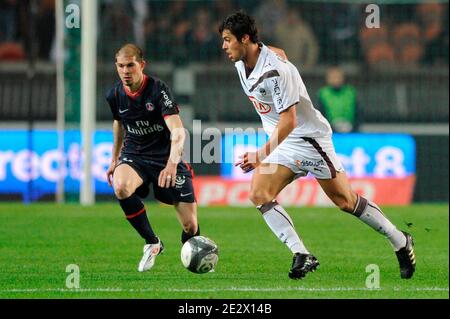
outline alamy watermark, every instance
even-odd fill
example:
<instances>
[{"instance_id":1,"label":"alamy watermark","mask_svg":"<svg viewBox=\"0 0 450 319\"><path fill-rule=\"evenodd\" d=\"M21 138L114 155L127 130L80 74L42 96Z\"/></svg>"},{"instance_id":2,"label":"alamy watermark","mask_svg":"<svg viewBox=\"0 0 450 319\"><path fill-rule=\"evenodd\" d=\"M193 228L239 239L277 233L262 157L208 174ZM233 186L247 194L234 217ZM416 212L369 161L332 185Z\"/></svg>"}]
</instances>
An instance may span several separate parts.
<instances>
[{"instance_id":1,"label":"alamy watermark","mask_svg":"<svg viewBox=\"0 0 450 319\"><path fill-rule=\"evenodd\" d=\"M67 15L65 19L65 26L70 29L75 28L80 28L80 9L79 5L73 3L66 6L65 11ZM365 20L365 24L367 28L380 28L380 7L376 4L368 4L365 9L365 12L369 15L367 15Z\"/></svg>"},{"instance_id":2,"label":"alamy watermark","mask_svg":"<svg viewBox=\"0 0 450 319\"><path fill-rule=\"evenodd\" d=\"M367 289L379 289L380 287L380 270L378 265L374 264L369 264L368 266L367 264L365 271L370 274L366 277L365 285Z\"/></svg>"},{"instance_id":3,"label":"alamy watermark","mask_svg":"<svg viewBox=\"0 0 450 319\"><path fill-rule=\"evenodd\" d=\"M68 4L65 9L65 13L67 14L65 18L65 26L70 29L75 28L80 28L80 7L76 4Z\"/></svg>"},{"instance_id":4,"label":"alamy watermark","mask_svg":"<svg viewBox=\"0 0 450 319\"><path fill-rule=\"evenodd\" d=\"M367 15L365 20L365 24L367 28L380 28L380 8L378 5L374 4L370 4L366 6L365 11L365 12L369 14Z\"/></svg>"},{"instance_id":5,"label":"alamy watermark","mask_svg":"<svg viewBox=\"0 0 450 319\"><path fill-rule=\"evenodd\" d=\"M242 177L241 156L247 153L262 152L262 157L257 159L260 164L263 160L264 153L269 151L270 160L265 162L277 163L277 156L288 156L301 169L307 169L320 170L324 164L322 158L315 161L304 159L298 154L282 149L277 151L275 143L267 147L268 135L262 128L250 127L220 127L202 126L201 120L194 120L190 126L190 130L182 129L185 139L182 159L191 164L223 164L228 169ZM21 150L17 152L10 150L0 151L0 181L5 180L10 166L14 177L23 182L43 178L48 181L56 182L61 175L77 180L83 179L81 167L86 154L79 141L73 141L67 144L67 150L50 149L41 154L32 150ZM345 168L347 172L353 176L365 176L370 164L375 177L396 176L405 176L406 172L403 149L390 145L386 145L378 149L374 154L370 154L364 146L355 147L350 154L337 153L336 156ZM106 172L111 163L113 144L113 138L108 137L108 139L95 144L92 150L92 172L95 179L106 182ZM137 134L150 135L160 132L163 126L155 128L153 123L141 123L137 124L131 123L130 131L126 128L128 132L133 131ZM300 138L291 140L296 143L302 144L306 147L311 147ZM248 163L255 163L253 156L248 156ZM272 134L272 141L278 140ZM267 165L264 167L273 167L273 165Z\"/></svg>"},{"instance_id":6,"label":"alamy watermark","mask_svg":"<svg viewBox=\"0 0 450 319\"><path fill-rule=\"evenodd\" d=\"M74 264L70 264L66 266L66 268L65 272L70 274L66 277L66 281L65 284L68 289L79 289L80 287L80 269L78 265Z\"/></svg>"}]
</instances>

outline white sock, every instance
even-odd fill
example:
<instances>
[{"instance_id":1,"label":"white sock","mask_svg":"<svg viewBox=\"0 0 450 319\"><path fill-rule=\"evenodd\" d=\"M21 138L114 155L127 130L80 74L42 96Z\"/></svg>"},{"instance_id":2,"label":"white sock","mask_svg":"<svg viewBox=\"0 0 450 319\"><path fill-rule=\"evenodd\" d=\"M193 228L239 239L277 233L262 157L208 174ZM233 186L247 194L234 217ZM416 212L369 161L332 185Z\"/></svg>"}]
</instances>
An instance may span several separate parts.
<instances>
[{"instance_id":1,"label":"white sock","mask_svg":"<svg viewBox=\"0 0 450 319\"><path fill-rule=\"evenodd\" d=\"M309 253L302 241L299 237L294 228L293 223L290 217L286 211L275 200L268 203L257 207L263 215L264 219L272 231L282 242L286 244L289 249L294 253L310 254Z\"/></svg>"},{"instance_id":2,"label":"white sock","mask_svg":"<svg viewBox=\"0 0 450 319\"><path fill-rule=\"evenodd\" d=\"M396 228L396 226L391 223L382 212L380 208L374 203L358 195L358 197L355 209L353 213L356 216L365 223L381 234L387 237L394 249L396 251L406 246L406 238L404 234Z\"/></svg>"}]
</instances>

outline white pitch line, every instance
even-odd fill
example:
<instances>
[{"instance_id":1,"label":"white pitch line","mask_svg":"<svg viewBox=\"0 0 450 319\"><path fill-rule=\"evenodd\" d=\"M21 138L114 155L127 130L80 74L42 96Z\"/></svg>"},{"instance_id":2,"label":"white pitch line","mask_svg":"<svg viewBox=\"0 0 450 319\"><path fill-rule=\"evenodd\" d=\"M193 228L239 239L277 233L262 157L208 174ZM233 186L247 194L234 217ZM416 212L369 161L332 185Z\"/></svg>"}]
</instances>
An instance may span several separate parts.
<instances>
[{"instance_id":1,"label":"white pitch line","mask_svg":"<svg viewBox=\"0 0 450 319\"><path fill-rule=\"evenodd\" d=\"M296 287L257 288L253 287L233 287L200 289L182 288L152 289L134 289L112 288L80 288L76 289L62 288L42 288L20 289L8 289L0 290L0 293L30 293L53 292L73 293L94 292L133 292L137 293L148 292L219 292L227 291L234 292L274 292L295 291L318 292L328 292L351 291L399 291L397 292L406 291L410 292L417 291L449 291L449 287L428 287L406 288L392 287L394 288L386 288L372 289L360 287L340 287L318 288Z\"/></svg>"}]
</instances>

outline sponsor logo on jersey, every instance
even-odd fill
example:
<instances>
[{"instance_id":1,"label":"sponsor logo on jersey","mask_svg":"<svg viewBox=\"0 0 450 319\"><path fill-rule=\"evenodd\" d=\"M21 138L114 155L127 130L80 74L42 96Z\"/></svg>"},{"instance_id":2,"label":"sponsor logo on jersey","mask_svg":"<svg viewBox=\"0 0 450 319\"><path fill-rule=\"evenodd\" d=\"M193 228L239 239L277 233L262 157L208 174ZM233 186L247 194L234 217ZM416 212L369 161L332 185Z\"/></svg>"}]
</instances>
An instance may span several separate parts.
<instances>
[{"instance_id":1,"label":"sponsor logo on jersey","mask_svg":"<svg viewBox=\"0 0 450 319\"><path fill-rule=\"evenodd\" d=\"M313 161L309 160L302 160L300 163L301 166L304 167L310 167L317 168L325 165L325 164L324 160Z\"/></svg>"},{"instance_id":2,"label":"sponsor logo on jersey","mask_svg":"<svg viewBox=\"0 0 450 319\"><path fill-rule=\"evenodd\" d=\"M266 114L270 112L271 110L271 106L260 102L255 99L254 97L250 96L249 97L249 98L253 105L256 111L260 114Z\"/></svg>"},{"instance_id":3,"label":"sponsor logo on jersey","mask_svg":"<svg viewBox=\"0 0 450 319\"><path fill-rule=\"evenodd\" d=\"M274 102L276 99L277 104L280 105L281 105L283 101L281 95L281 90L279 86L278 80L275 78L273 79L272 79L274 94Z\"/></svg>"},{"instance_id":4,"label":"sponsor logo on jersey","mask_svg":"<svg viewBox=\"0 0 450 319\"><path fill-rule=\"evenodd\" d=\"M136 121L136 127L128 125L126 127L128 132L133 134L135 135L142 136L150 134L157 132L160 132L164 130L163 126L159 124L152 124L151 125L149 121Z\"/></svg>"},{"instance_id":5,"label":"sponsor logo on jersey","mask_svg":"<svg viewBox=\"0 0 450 319\"><path fill-rule=\"evenodd\" d=\"M169 97L167 93L163 90L162 89L161 93L163 97L163 102L166 107L171 108L173 107L173 102Z\"/></svg>"}]
</instances>

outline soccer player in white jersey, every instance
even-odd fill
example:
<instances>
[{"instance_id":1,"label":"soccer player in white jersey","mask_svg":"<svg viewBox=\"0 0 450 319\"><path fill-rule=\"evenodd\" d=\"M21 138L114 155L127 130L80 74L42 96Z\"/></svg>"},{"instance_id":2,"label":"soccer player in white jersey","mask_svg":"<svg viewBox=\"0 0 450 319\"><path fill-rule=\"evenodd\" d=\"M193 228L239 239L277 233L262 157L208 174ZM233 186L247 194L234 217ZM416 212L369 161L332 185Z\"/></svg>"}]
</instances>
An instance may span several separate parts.
<instances>
[{"instance_id":1,"label":"soccer player in white jersey","mask_svg":"<svg viewBox=\"0 0 450 319\"><path fill-rule=\"evenodd\" d=\"M332 131L328 122L313 105L297 68L283 57L282 49L267 47L259 41L254 19L241 10L227 17L218 28L224 42L222 48L236 67L243 90L248 96L260 117L265 131L269 137L268 142L257 151L245 153L237 163L244 172L254 171L251 183L250 199L260 212L271 230L293 252L293 262L288 276L293 279L300 279L319 266L319 262L308 250L296 231L289 215L275 199L282 189L294 180L309 173L313 174L326 194L342 211L352 214L381 234L387 237L393 247L399 262L401 278L411 278L415 270L415 260L412 235L399 230L390 222L377 205L354 192L351 188L343 168L336 155L332 141Z\"/></svg>"}]
</instances>

